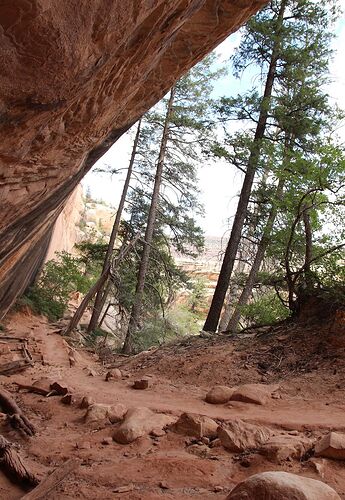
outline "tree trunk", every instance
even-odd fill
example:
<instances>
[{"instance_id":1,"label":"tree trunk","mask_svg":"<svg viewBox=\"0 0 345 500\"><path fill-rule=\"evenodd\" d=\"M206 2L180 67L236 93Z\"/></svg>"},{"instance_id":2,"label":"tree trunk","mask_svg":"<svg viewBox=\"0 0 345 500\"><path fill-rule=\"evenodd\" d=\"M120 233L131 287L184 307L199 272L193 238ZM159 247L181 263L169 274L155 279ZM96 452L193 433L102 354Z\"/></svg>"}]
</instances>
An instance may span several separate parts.
<instances>
[{"instance_id":1,"label":"tree trunk","mask_svg":"<svg viewBox=\"0 0 345 500\"><path fill-rule=\"evenodd\" d=\"M158 159L152 197L148 217L143 246L143 250L138 273L137 280L136 290L127 332L123 348L124 354L131 354L133 350L132 340L134 332L137 330L141 312L143 296L147 271L148 270L149 258L153 236L156 217L158 206L161 183L167 144L169 133L169 125L170 117L172 112L175 92L174 86L170 92L163 132Z\"/></svg>"},{"instance_id":2,"label":"tree trunk","mask_svg":"<svg viewBox=\"0 0 345 500\"><path fill-rule=\"evenodd\" d=\"M236 332L238 323L241 315L241 308L248 303L254 285L269 243L269 237L271 233L277 213L277 208L275 204L273 204L266 223L265 228L257 249L256 255L246 282L232 316L227 326L227 332L232 333ZM276 198L279 199L282 194L284 182L281 177L278 184L276 194Z\"/></svg>"},{"instance_id":3,"label":"tree trunk","mask_svg":"<svg viewBox=\"0 0 345 500\"><path fill-rule=\"evenodd\" d=\"M84 297L82 301L78 307L70 321L70 322L66 328L63 333L64 335L68 335L78 326L79 322L87 307L89 303L97 292L97 291L101 289L107 279L109 272L109 268L106 268L94 285L90 289Z\"/></svg>"},{"instance_id":4,"label":"tree trunk","mask_svg":"<svg viewBox=\"0 0 345 500\"><path fill-rule=\"evenodd\" d=\"M310 219L310 212L306 204L303 208L303 221L305 233L305 251L304 270L305 282L307 289L311 288L313 285L313 280L311 274L311 269L310 264L312 260L312 244L313 246L312 237L312 231Z\"/></svg>"},{"instance_id":5,"label":"tree trunk","mask_svg":"<svg viewBox=\"0 0 345 500\"><path fill-rule=\"evenodd\" d=\"M96 298L87 332L90 333L97 325L99 317L101 313L101 308L103 293L103 287L108 277L111 262L111 258L114 248L115 241L119 230L123 208L125 203L128 189L132 174L134 161L139 139L141 120L139 120L138 125L137 132L134 140L131 158L129 162L125 183L122 192L114 223L109 240L107 251L105 256L101 275L97 281L88 292L85 296L75 313L64 333L66 335L76 328L90 301L96 293Z\"/></svg>"},{"instance_id":6,"label":"tree trunk","mask_svg":"<svg viewBox=\"0 0 345 500\"><path fill-rule=\"evenodd\" d=\"M229 241L225 253L218 280L208 315L203 328L205 331L216 332L224 301L226 295L234 265L244 223L258 161L260 153L261 143L265 133L268 115L270 99L272 95L273 86L276 74L276 69L280 51L281 38L280 34L283 22L283 18L287 0L282 0L277 20L276 35L271 55L266 81L264 93L261 103L259 118L249 157L245 176L241 191L237 209L234 220Z\"/></svg>"},{"instance_id":7,"label":"tree trunk","mask_svg":"<svg viewBox=\"0 0 345 500\"><path fill-rule=\"evenodd\" d=\"M278 183L274 197L272 200L272 206L263 231L251 269L246 282L233 313L227 325L226 330L229 333L235 333L241 316L241 308L248 303L254 285L268 246L270 237L277 214L277 201L280 201L282 197L285 182L285 178L281 176ZM284 147L284 155L282 161L282 171L286 170L286 163L289 151L292 145L292 139L290 134L286 133Z\"/></svg>"},{"instance_id":8,"label":"tree trunk","mask_svg":"<svg viewBox=\"0 0 345 500\"><path fill-rule=\"evenodd\" d=\"M131 178L135 158L140 134L141 120L139 120L136 134L133 145L132 152L124 185L121 196L114 223L110 237L101 275L101 279L104 274L110 269L112 255L121 220L123 210ZM100 314L102 309L103 287L105 279L97 291L97 293L92 314L88 328L87 333L91 333L97 326ZM85 310L87 303L84 308Z\"/></svg>"},{"instance_id":9,"label":"tree trunk","mask_svg":"<svg viewBox=\"0 0 345 500\"><path fill-rule=\"evenodd\" d=\"M235 307L236 302L236 298L238 298L239 294L238 286L234 283L230 283L227 298L223 310L219 324L219 331L221 332L226 331L229 322ZM245 268L245 264L242 259L243 256L242 251L236 267L235 271L239 273L243 272Z\"/></svg>"}]
</instances>

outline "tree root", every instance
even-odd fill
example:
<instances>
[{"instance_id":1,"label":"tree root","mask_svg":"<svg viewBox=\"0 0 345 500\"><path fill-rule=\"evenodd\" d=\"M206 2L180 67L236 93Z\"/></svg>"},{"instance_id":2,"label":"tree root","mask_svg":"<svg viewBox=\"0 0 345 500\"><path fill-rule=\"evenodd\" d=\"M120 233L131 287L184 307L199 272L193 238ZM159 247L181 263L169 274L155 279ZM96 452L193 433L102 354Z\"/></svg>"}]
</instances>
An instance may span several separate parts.
<instances>
[{"instance_id":1,"label":"tree root","mask_svg":"<svg viewBox=\"0 0 345 500\"><path fill-rule=\"evenodd\" d=\"M22 430L26 435L32 436L35 434L36 430L34 426L30 421L23 413L19 407L15 402L9 393L5 389L0 389L0 405L4 412L8 414L11 425L15 428Z\"/></svg>"},{"instance_id":2,"label":"tree root","mask_svg":"<svg viewBox=\"0 0 345 500\"><path fill-rule=\"evenodd\" d=\"M0 436L0 464L5 470L7 474L17 482L28 484L26 485L36 486L39 482L38 478L29 470L28 470L18 452L15 450L14 445L1 435Z\"/></svg>"}]
</instances>

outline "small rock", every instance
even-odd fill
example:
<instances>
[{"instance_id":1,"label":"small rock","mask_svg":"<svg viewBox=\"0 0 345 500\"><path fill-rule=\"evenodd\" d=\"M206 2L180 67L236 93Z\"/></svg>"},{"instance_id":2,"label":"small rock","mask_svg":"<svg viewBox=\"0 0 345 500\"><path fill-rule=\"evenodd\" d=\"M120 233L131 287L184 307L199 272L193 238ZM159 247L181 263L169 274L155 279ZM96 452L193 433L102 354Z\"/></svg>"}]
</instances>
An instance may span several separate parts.
<instances>
[{"instance_id":1,"label":"small rock","mask_svg":"<svg viewBox=\"0 0 345 500\"><path fill-rule=\"evenodd\" d=\"M230 397L230 401L237 401L261 405L265 405L268 401L271 396L273 391L279 387L272 388L272 387L261 384L244 384L246 385L239 386Z\"/></svg>"},{"instance_id":2,"label":"small rock","mask_svg":"<svg viewBox=\"0 0 345 500\"><path fill-rule=\"evenodd\" d=\"M165 435L166 433L164 429L160 428L155 428L157 429L153 429L150 433L151 436L154 437L161 437Z\"/></svg>"},{"instance_id":3,"label":"small rock","mask_svg":"<svg viewBox=\"0 0 345 500\"><path fill-rule=\"evenodd\" d=\"M230 451L237 452L241 452L253 449L261 448L272 436L271 430L263 426L259 426L245 422L239 419L226 422L226 428L218 427L218 436L223 446Z\"/></svg>"},{"instance_id":4,"label":"small rock","mask_svg":"<svg viewBox=\"0 0 345 500\"><path fill-rule=\"evenodd\" d=\"M345 460L345 434L338 433L334 432L330 432L319 441L315 445L315 456L317 456L339 460Z\"/></svg>"},{"instance_id":5,"label":"small rock","mask_svg":"<svg viewBox=\"0 0 345 500\"><path fill-rule=\"evenodd\" d=\"M117 368L116 368L107 372L106 377L105 375L105 379L106 381L113 380L120 380L122 379L122 375L121 371Z\"/></svg>"},{"instance_id":6,"label":"small rock","mask_svg":"<svg viewBox=\"0 0 345 500\"><path fill-rule=\"evenodd\" d=\"M210 448L207 446L203 444L193 444L195 445L191 445L188 449L188 452L193 454L202 458L207 458L210 456L211 452Z\"/></svg>"},{"instance_id":7,"label":"small rock","mask_svg":"<svg viewBox=\"0 0 345 500\"><path fill-rule=\"evenodd\" d=\"M160 483L158 484L161 489L166 489L164 490L170 489L169 485L165 482L161 481L162 482L158 482Z\"/></svg>"},{"instance_id":8,"label":"small rock","mask_svg":"<svg viewBox=\"0 0 345 500\"><path fill-rule=\"evenodd\" d=\"M162 429L168 425L175 422L176 418L169 415L156 413L145 407L138 407L136 408L132 408L128 410L122 423L114 432L113 439L117 442L123 444L128 444L145 435L150 434L153 430Z\"/></svg>"},{"instance_id":9,"label":"small rock","mask_svg":"<svg viewBox=\"0 0 345 500\"><path fill-rule=\"evenodd\" d=\"M225 490L224 489L222 486L215 486L213 490L215 493L221 492Z\"/></svg>"},{"instance_id":10,"label":"small rock","mask_svg":"<svg viewBox=\"0 0 345 500\"><path fill-rule=\"evenodd\" d=\"M70 392L71 392L66 386L61 384L57 382L53 382L55 383L50 384L50 390L56 392L56 394L63 396Z\"/></svg>"},{"instance_id":11,"label":"small rock","mask_svg":"<svg viewBox=\"0 0 345 500\"><path fill-rule=\"evenodd\" d=\"M313 466L314 467L317 474L319 474L322 479L324 479L326 472L327 468L326 459L320 458L316 458L312 457L314 458L309 459L309 461Z\"/></svg>"},{"instance_id":12,"label":"small rock","mask_svg":"<svg viewBox=\"0 0 345 500\"><path fill-rule=\"evenodd\" d=\"M171 430L176 433L185 435L190 436L194 436L200 438L204 437L212 438L217 437L217 431L218 425L215 421L208 417L197 414L189 413L183 413L175 424L171 426Z\"/></svg>"},{"instance_id":13,"label":"small rock","mask_svg":"<svg viewBox=\"0 0 345 500\"><path fill-rule=\"evenodd\" d=\"M61 398L61 402L66 405L71 405L73 400L73 398L72 394L69 393L67 394Z\"/></svg>"},{"instance_id":14,"label":"small rock","mask_svg":"<svg viewBox=\"0 0 345 500\"><path fill-rule=\"evenodd\" d=\"M149 386L149 379L145 378L142 379L134 381L133 388L133 389L140 390L144 390L148 388Z\"/></svg>"},{"instance_id":15,"label":"small rock","mask_svg":"<svg viewBox=\"0 0 345 500\"><path fill-rule=\"evenodd\" d=\"M113 441L111 437L107 437L103 438L101 443L104 445L110 445L112 442Z\"/></svg>"},{"instance_id":16,"label":"small rock","mask_svg":"<svg viewBox=\"0 0 345 500\"><path fill-rule=\"evenodd\" d=\"M88 442L81 442L76 444L76 448L82 450L91 449L91 444Z\"/></svg>"},{"instance_id":17,"label":"small rock","mask_svg":"<svg viewBox=\"0 0 345 500\"><path fill-rule=\"evenodd\" d=\"M274 471L275 472L265 472L253 475L237 485L228 496L226 500L293 500L340 500L340 496L331 488L323 482L305 477L298 476L290 473Z\"/></svg>"},{"instance_id":18,"label":"small rock","mask_svg":"<svg viewBox=\"0 0 345 500\"><path fill-rule=\"evenodd\" d=\"M214 404L223 404L228 402L234 392L234 389L226 386L214 386L206 395L205 400L207 403Z\"/></svg>"},{"instance_id":19,"label":"small rock","mask_svg":"<svg viewBox=\"0 0 345 500\"><path fill-rule=\"evenodd\" d=\"M85 409L86 409L93 404L94 404L93 398L90 396L84 396L82 399L80 404L80 408Z\"/></svg>"},{"instance_id":20,"label":"small rock","mask_svg":"<svg viewBox=\"0 0 345 500\"><path fill-rule=\"evenodd\" d=\"M114 489L113 492L116 493L122 493L129 492L134 490L134 486L133 484L129 484L131 485L122 486Z\"/></svg>"},{"instance_id":21,"label":"small rock","mask_svg":"<svg viewBox=\"0 0 345 500\"><path fill-rule=\"evenodd\" d=\"M202 437L201 442L206 445L209 445L210 441L211 440L207 437Z\"/></svg>"}]
</instances>

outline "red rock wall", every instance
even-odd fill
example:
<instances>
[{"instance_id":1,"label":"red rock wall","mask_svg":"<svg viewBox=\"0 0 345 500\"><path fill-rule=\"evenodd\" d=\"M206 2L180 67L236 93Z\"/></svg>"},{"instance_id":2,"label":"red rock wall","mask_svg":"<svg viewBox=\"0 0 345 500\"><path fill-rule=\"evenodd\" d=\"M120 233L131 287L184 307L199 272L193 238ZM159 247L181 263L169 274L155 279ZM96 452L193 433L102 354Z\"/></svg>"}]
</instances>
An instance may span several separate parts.
<instances>
[{"instance_id":1,"label":"red rock wall","mask_svg":"<svg viewBox=\"0 0 345 500\"><path fill-rule=\"evenodd\" d=\"M232 32L236 30L267 1L260 0L1 0L0 5L0 300L0 315L4 313L18 294L25 288L42 260L51 227L73 189L98 158L149 108L163 96L177 78Z\"/></svg>"}]
</instances>

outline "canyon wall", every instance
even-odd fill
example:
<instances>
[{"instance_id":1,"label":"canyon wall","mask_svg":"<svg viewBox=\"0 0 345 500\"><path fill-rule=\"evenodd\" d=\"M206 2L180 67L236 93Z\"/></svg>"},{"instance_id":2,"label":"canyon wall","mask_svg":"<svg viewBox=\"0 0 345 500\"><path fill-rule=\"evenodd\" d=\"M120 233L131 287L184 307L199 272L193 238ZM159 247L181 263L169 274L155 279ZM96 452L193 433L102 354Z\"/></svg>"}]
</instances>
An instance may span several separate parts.
<instances>
[{"instance_id":1,"label":"canyon wall","mask_svg":"<svg viewBox=\"0 0 345 500\"><path fill-rule=\"evenodd\" d=\"M0 318L33 278L42 264L49 242L53 225L69 196L84 175L118 138L148 109L164 95L176 79L232 32L236 30L267 1L263 0L96 0L89 1L70 0L2 0L0 6L0 215Z\"/></svg>"}]
</instances>

